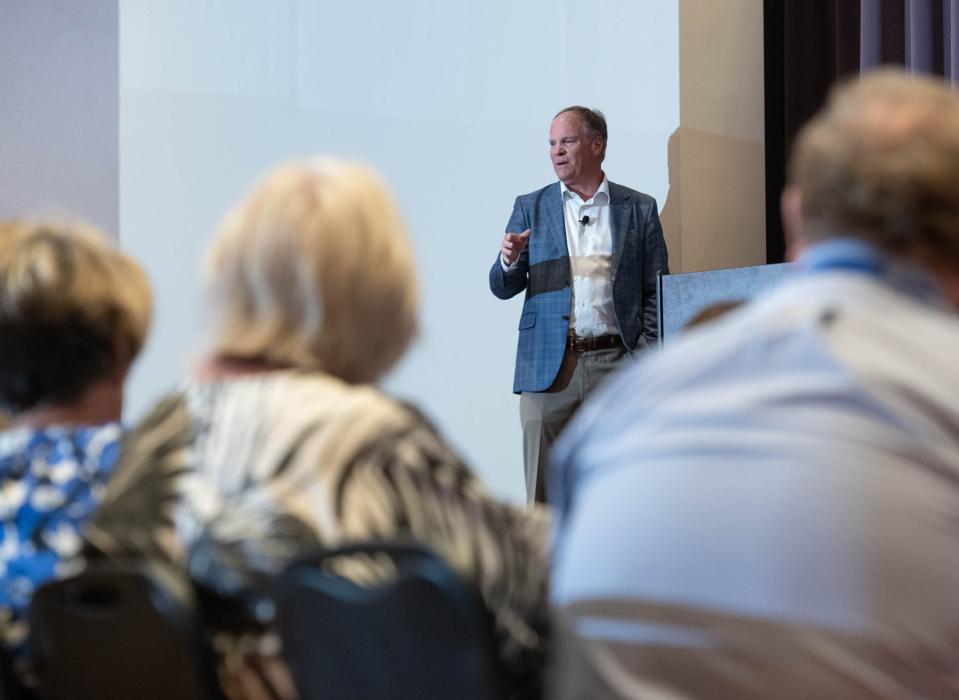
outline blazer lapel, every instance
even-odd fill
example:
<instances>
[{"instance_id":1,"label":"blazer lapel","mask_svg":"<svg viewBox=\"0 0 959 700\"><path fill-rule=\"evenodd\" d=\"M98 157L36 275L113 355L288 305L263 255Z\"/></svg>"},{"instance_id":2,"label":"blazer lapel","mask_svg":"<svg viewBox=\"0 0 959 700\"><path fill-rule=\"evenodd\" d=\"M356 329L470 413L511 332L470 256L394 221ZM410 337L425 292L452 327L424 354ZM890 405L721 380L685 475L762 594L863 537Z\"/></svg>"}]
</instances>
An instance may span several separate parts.
<instances>
[{"instance_id":1,"label":"blazer lapel","mask_svg":"<svg viewBox=\"0 0 959 700\"><path fill-rule=\"evenodd\" d=\"M562 194L559 182L553 184L543 198L545 207L544 218L548 229L558 250L563 251L568 258L569 253L567 244Z\"/></svg>"},{"instance_id":2,"label":"blazer lapel","mask_svg":"<svg viewBox=\"0 0 959 700\"><path fill-rule=\"evenodd\" d=\"M613 278L615 278L621 260L630 222L631 210L631 198L629 194L624 193L620 187L611 182L609 184L610 200L610 218L612 242L612 268Z\"/></svg>"}]
</instances>

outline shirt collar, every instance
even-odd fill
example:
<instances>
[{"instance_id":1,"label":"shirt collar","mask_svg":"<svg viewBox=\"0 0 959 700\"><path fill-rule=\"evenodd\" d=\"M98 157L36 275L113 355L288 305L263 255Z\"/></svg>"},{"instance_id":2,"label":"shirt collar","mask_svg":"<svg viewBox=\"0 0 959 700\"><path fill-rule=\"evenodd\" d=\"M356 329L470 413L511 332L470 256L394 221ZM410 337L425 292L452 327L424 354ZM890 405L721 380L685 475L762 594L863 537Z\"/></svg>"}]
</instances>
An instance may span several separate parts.
<instances>
[{"instance_id":1,"label":"shirt collar","mask_svg":"<svg viewBox=\"0 0 959 700\"><path fill-rule=\"evenodd\" d=\"M802 253L797 262L800 271L807 274L834 269L843 269L863 273L883 280L907 294L934 303L944 303L941 289L935 278L924 269L907 261L888 255L875 246L863 240L847 237L839 237L825 240L810 246Z\"/></svg>"},{"instance_id":2,"label":"shirt collar","mask_svg":"<svg viewBox=\"0 0 959 700\"><path fill-rule=\"evenodd\" d=\"M608 180L604 174L601 184L591 199L597 204L608 203L610 200ZM579 197L576 193L569 189L565 183L560 180L561 194L564 200L568 197ZM603 198L598 198L600 194L602 194Z\"/></svg>"}]
</instances>

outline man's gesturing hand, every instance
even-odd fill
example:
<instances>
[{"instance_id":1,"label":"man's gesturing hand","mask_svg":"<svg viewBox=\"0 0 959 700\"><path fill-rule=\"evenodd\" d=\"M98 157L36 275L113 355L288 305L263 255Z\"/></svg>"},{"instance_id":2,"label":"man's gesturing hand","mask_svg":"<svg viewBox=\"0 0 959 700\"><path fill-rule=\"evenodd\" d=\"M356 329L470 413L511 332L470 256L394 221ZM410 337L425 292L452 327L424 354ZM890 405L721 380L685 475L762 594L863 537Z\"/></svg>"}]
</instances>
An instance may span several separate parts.
<instances>
[{"instance_id":1,"label":"man's gesturing hand","mask_svg":"<svg viewBox=\"0 0 959 700\"><path fill-rule=\"evenodd\" d=\"M513 264L527 247L529 238L531 234L531 229L528 229L521 233L506 233L503 239L501 250L501 256L504 263L508 266Z\"/></svg>"}]
</instances>

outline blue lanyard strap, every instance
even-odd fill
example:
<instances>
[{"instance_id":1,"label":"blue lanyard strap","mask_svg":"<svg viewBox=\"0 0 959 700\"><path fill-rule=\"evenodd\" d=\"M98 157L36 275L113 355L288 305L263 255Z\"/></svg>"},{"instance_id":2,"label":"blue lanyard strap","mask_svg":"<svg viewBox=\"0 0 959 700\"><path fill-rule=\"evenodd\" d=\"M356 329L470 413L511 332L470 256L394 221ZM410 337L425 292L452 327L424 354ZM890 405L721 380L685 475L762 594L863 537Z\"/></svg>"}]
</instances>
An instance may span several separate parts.
<instances>
[{"instance_id":1,"label":"blue lanyard strap","mask_svg":"<svg viewBox=\"0 0 959 700\"><path fill-rule=\"evenodd\" d=\"M839 270L861 273L876 278L910 296L939 305L943 303L941 293L934 279L924 271L905 262L891 259L872 246L862 241L847 239L835 239L811 247L799 260L798 271L802 274L815 274L828 271Z\"/></svg>"},{"instance_id":2,"label":"blue lanyard strap","mask_svg":"<svg viewBox=\"0 0 959 700\"><path fill-rule=\"evenodd\" d=\"M883 277L886 273L886 267L881 261L874 259L863 259L837 257L833 258L823 258L811 261L808 265L804 265L802 269L808 273L815 273L830 270L847 270L861 272L872 276Z\"/></svg>"}]
</instances>

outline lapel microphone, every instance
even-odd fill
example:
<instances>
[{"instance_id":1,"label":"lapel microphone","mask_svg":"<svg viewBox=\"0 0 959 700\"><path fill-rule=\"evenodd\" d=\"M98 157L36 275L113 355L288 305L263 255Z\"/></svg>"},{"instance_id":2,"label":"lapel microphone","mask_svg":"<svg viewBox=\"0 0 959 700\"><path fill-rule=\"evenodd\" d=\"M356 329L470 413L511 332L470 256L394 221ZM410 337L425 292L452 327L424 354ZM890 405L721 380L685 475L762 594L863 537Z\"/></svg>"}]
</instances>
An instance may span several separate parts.
<instances>
[{"instance_id":1,"label":"lapel microphone","mask_svg":"<svg viewBox=\"0 0 959 700\"><path fill-rule=\"evenodd\" d=\"M587 215L583 215L579 222L584 227L590 224L590 217Z\"/></svg>"}]
</instances>

